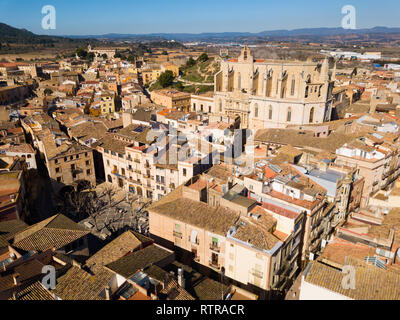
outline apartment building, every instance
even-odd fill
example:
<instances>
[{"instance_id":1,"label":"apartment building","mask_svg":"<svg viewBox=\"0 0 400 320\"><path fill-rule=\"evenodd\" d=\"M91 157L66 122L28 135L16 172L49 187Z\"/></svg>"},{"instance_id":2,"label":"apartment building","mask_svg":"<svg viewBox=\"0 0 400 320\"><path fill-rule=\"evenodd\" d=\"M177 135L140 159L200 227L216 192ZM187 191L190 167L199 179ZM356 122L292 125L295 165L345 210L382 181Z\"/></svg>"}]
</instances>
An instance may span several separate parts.
<instances>
[{"instance_id":1,"label":"apartment building","mask_svg":"<svg viewBox=\"0 0 400 320\"><path fill-rule=\"evenodd\" d=\"M26 183L23 172L22 170L15 170L11 171L4 171L0 172L0 221L6 221L10 220L19 219L23 220L28 216L29 210L26 198Z\"/></svg>"},{"instance_id":2,"label":"apartment building","mask_svg":"<svg viewBox=\"0 0 400 320\"><path fill-rule=\"evenodd\" d=\"M278 204L285 207L290 211L305 215L304 224L304 233L302 241L301 257L302 261L312 258L314 254L318 253L321 247L322 240L327 239L332 231L332 225L334 218L335 208L334 204L329 205L326 196L327 190L321 186L314 183L289 164L283 163L278 165L261 162L255 165L257 169L252 175L243 176L243 184L249 191L249 197L256 200L261 204L269 206Z\"/></svg>"},{"instance_id":3,"label":"apartment building","mask_svg":"<svg viewBox=\"0 0 400 320\"><path fill-rule=\"evenodd\" d=\"M207 142L196 139L189 140L184 137L168 136L166 131L154 130L149 127L132 124L114 134L102 139L96 144L96 148L103 156L106 180L127 191L149 199L158 200L195 175L200 173L212 166L216 152Z\"/></svg>"},{"instance_id":4,"label":"apartment building","mask_svg":"<svg viewBox=\"0 0 400 320\"><path fill-rule=\"evenodd\" d=\"M59 189L66 185L75 185L84 180L94 187L96 184L96 178L93 157L93 153L91 149L76 142L67 140L60 141L55 138L52 133L47 136L43 137L42 141L44 146L44 153L46 166L55 189Z\"/></svg>"},{"instance_id":5,"label":"apartment building","mask_svg":"<svg viewBox=\"0 0 400 320\"><path fill-rule=\"evenodd\" d=\"M35 151L30 144L23 143L25 144L8 144L1 146L0 147L0 154L12 157L19 157L24 159L27 165L28 170L29 169L37 169L35 156L36 152Z\"/></svg>"},{"instance_id":6,"label":"apartment building","mask_svg":"<svg viewBox=\"0 0 400 320\"><path fill-rule=\"evenodd\" d=\"M337 157L335 161L338 165L343 165L358 168L360 176L364 177L365 181L361 201L361 206L367 206L369 198L382 189L384 189L393 184L400 174L400 162L398 148L398 137L392 139L390 144L383 141L384 135L368 135L360 139L357 139L345 144L336 150ZM375 140L371 141L371 137L378 137L379 142Z\"/></svg>"},{"instance_id":7,"label":"apartment building","mask_svg":"<svg viewBox=\"0 0 400 320\"><path fill-rule=\"evenodd\" d=\"M166 108L171 109L176 109L182 111L190 111L190 104L191 94L182 92L175 90L171 90L165 89L163 90L156 90L151 92L151 99L155 104L160 105Z\"/></svg>"},{"instance_id":8,"label":"apartment building","mask_svg":"<svg viewBox=\"0 0 400 320\"><path fill-rule=\"evenodd\" d=\"M175 248L175 252L185 261L192 261L204 272L224 273L224 275L236 283L265 296L267 292L277 289L279 285L287 281L284 272L293 275L296 268L287 268L289 258L294 258L291 254L291 235L278 230L278 221L268 211L256 205L256 202L234 192L229 193L225 199L229 204L229 208L222 203L218 206L211 206L199 199L207 199L207 187L202 180L196 179L180 187L149 208L149 218L150 232L154 238L165 246Z\"/></svg>"}]
</instances>

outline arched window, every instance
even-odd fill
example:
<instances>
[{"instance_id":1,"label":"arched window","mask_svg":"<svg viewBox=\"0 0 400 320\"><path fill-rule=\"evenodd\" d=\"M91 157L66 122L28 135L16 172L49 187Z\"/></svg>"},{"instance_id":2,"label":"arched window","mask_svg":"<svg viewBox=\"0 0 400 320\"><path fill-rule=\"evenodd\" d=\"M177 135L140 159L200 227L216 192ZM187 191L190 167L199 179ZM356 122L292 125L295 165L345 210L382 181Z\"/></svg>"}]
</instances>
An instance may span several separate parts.
<instances>
[{"instance_id":1,"label":"arched window","mask_svg":"<svg viewBox=\"0 0 400 320\"><path fill-rule=\"evenodd\" d=\"M293 96L295 92L295 87L296 83L295 76L292 77L291 88L291 95Z\"/></svg>"},{"instance_id":2,"label":"arched window","mask_svg":"<svg viewBox=\"0 0 400 320\"><path fill-rule=\"evenodd\" d=\"M273 112L273 108L271 104L269 107L268 116L269 120L272 120Z\"/></svg>"},{"instance_id":3,"label":"arched window","mask_svg":"<svg viewBox=\"0 0 400 320\"><path fill-rule=\"evenodd\" d=\"M288 107L287 112L287 122L291 122L292 112L292 111L291 107Z\"/></svg>"},{"instance_id":4,"label":"arched window","mask_svg":"<svg viewBox=\"0 0 400 320\"><path fill-rule=\"evenodd\" d=\"M108 175L107 178L108 178L108 182L112 183L112 180L111 175Z\"/></svg>"},{"instance_id":5,"label":"arched window","mask_svg":"<svg viewBox=\"0 0 400 320\"><path fill-rule=\"evenodd\" d=\"M305 98L308 98L309 92L309 86L306 86L305 93Z\"/></svg>"},{"instance_id":6,"label":"arched window","mask_svg":"<svg viewBox=\"0 0 400 320\"><path fill-rule=\"evenodd\" d=\"M258 104L255 104L254 111L254 116L257 117L258 117L258 110L259 112Z\"/></svg>"},{"instance_id":7,"label":"arched window","mask_svg":"<svg viewBox=\"0 0 400 320\"><path fill-rule=\"evenodd\" d=\"M313 123L314 119L314 110L315 110L313 106L310 111L309 119L309 123Z\"/></svg>"}]
</instances>

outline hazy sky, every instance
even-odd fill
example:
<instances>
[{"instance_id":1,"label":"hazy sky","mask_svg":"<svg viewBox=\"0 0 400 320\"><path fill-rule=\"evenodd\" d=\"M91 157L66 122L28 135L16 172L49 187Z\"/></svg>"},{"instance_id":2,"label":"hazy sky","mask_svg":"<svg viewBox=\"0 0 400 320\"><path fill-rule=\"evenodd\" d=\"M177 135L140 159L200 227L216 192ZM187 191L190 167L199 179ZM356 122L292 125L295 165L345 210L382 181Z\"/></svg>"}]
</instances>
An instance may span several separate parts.
<instances>
[{"instance_id":1,"label":"hazy sky","mask_svg":"<svg viewBox=\"0 0 400 320\"><path fill-rule=\"evenodd\" d=\"M0 21L19 28L25 28L35 33L42 34L69 35L117 33L192 33L238 31L258 32L266 30L303 28L314 27L340 27L342 17L341 8L345 5L354 5L357 13L357 28L364 28L378 26L400 27L400 0L358 0L354 1L326 0L247 0L243 1L231 0L131 0L44 0L0 0ZM42 30L41 23L43 16L41 10L44 5L53 5L56 9L56 30Z\"/></svg>"}]
</instances>

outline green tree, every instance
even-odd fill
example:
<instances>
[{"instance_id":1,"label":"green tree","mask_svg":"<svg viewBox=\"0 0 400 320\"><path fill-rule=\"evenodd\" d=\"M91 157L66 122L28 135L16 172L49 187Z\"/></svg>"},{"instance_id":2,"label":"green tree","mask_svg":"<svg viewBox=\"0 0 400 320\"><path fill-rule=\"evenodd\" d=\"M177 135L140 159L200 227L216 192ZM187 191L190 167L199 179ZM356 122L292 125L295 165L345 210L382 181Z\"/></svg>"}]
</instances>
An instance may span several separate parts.
<instances>
[{"instance_id":1,"label":"green tree","mask_svg":"<svg viewBox=\"0 0 400 320\"><path fill-rule=\"evenodd\" d=\"M197 61L200 62L204 62L208 60L209 58L207 54L206 53L202 53L198 58Z\"/></svg>"},{"instance_id":2,"label":"green tree","mask_svg":"<svg viewBox=\"0 0 400 320\"><path fill-rule=\"evenodd\" d=\"M87 57L88 53L87 52L84 48L80 47L82 48L78 48L76 51L76 55L77 54L79 58L83 59Z\"/></svg>"},{"instance_id":3,"label":"green tree","mask_svg":"<svg viewBox=\"0 0 400 320\"><path fill-rule=\"evenodd\" d=\"M53 92L51 89L47 88L44 90L45 97L46 96L51 95Z\"/></svg>"},{"instance_id":4,"label":"green tree","mask_svg":"<svg viewBox=\"0 0 400 320\"><path fill-rule=\"evenodd\" d=\"M87 59L91 61L93 61L95 57L95 54L93 52L89 52L87 56Z\"/></svg>"},{"instance_id":5,"label":"green tree","mask_svg":"<svg viewBox=\"0 0 400 320\"><path fill-rule=\"evenodd\" d=\"M159 84L164 88L168 87L169 86L173 83L174 78L173 73L171 70L168 70L161 74L158 80Z\"/></svg>"},{"instance_id":6,"label":"green tree","mask_svg":"<svg viewBox=\"0 0 400 320\"><path fill-rule=\"evenodd\" d=\"M194 57L190 57L188 61L186 63L186 67L190 68L191 67L195 65L196 63L196 61L192 58Z\"/></svg>"}]
</instances>

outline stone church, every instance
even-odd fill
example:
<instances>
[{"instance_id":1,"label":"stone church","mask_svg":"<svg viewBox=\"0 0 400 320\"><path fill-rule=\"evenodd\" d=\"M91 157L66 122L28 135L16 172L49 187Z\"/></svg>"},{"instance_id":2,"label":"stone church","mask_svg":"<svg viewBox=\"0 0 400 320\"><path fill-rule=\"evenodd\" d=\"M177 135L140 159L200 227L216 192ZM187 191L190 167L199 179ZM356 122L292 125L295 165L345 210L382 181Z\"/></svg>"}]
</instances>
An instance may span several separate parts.
<instances>
[{"instance_id":1,"label":"stone church","mask_svg":"<svg viewBox=\"0 0 400 320\"><path fill-rule=\"evenodd\" d=\"M254 58L249 48L246 46L241 51L240 57L221 62L221 70L215 75L214 84L214 90L211 120L217 120L229 118L240 122L240 127L256 130L264 128L284 128L290 125L316 124L330 121L332 109L332 95L334 80L329 70L329 64L326 58L323 63L288 61L260 60Z\"/></svg>"}]
</instances>

